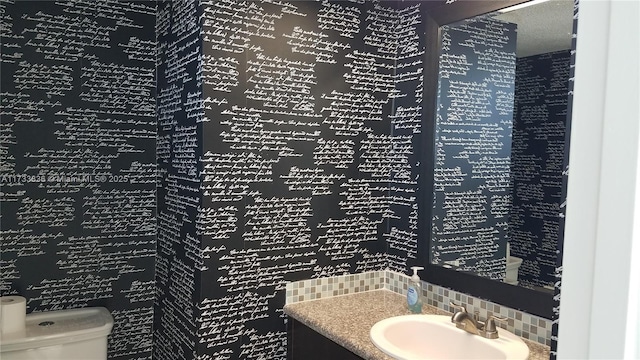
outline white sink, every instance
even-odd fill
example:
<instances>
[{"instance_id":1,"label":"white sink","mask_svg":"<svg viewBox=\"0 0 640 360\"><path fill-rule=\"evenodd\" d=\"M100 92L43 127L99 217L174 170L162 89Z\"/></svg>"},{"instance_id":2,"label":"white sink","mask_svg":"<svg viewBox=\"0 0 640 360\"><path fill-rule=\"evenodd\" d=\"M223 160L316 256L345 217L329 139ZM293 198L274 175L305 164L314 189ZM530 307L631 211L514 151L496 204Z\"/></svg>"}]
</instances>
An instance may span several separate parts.
<instances>
[{"instance_id":1,"label":"white sink","mask_svg":"<svg viewBox=\"0 0 640 360\"><path fill-rule=\"evenodd\" d=\"M442 315L407 315L389 318L376 323L370 331L371 340L380 350L396 359L416 360L425 359L520 359L524 360L528 358L529 350L526 344L518 336L498 327L499 339L487 339L477 335L470 334L456 327L451 321L451 317Z\"/></svg>"}]
</instances>

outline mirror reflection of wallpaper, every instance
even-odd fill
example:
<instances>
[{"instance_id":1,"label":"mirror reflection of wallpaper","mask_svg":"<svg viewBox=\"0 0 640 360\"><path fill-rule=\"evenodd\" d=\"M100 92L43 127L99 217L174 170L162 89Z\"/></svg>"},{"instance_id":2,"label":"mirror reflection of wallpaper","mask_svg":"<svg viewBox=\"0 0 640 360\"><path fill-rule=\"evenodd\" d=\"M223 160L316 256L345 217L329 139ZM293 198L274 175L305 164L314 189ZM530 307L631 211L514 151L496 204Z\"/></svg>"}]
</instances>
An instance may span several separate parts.
<instances>
[{"instance_id":1,"label":"mirror reflection of wallpaper","mask_svg":"<svg viewBox=\"0 0 640 360\"><path fill-rule=\"evenodd\" d=\"M506 266L506 238L510 205L510 163L515 67L516 25L497 21L487 17L467 20L442 27L442 52L440 56L439 86L435 130L434 186L431 244L431 264L449 266L493 279L500 280L504 278Z\"/></svg>"},{"instance_id":2,"label":"mirror reflection of wallpaper","mask_svg":"<svg viewBox=\"0 0 640 360\"><path fill-rule=\"evenodd\" d=\"M20 294L28 299L28 311L46 311L89 306L104 306L110 310L115 322L109 341L108 359L142 359L151 357L154 288L155 228L155 150L156 146L154 26L155 22L155 2L1 1L0 7L2 19L0 157L1 205L0 293L5 294Z\"/></svg>"},{"instance_id":3,"label":"mirror reflection of wallpaper","mask_svg":"<svg viewBox=\"0 0 640 360\"><path fill-rule=\"evenodd\" d=\"M559 52L537 55L518 59L516 71L515 113L513 130L512 163L513 201L509 231L512 255L522 258L518 279L520 286L552 288L555 281L560 209L562 191L565 143L565 128L568 110L568 84L570 65L570 54L568 50Z\"/></svg>"}]
</instances>

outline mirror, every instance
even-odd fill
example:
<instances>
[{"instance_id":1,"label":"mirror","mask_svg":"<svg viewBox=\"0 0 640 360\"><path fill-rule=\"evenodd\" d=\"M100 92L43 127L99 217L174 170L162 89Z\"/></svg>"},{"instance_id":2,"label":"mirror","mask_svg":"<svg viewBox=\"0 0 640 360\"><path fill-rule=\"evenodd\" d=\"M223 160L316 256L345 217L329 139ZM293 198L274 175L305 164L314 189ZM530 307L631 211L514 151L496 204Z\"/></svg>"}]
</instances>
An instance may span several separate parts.
<instances>
[{"instance_id":1,"label":"mirror","mask_svg":"<svg viewBox=\"0 0 640 360\"><path fill-rule=\"evenodd\" d=\"M574 4L571 0L550 1L503 13L496 10L528 2L518 1L455 2L431 8L427 23L427 52L425 88L426 92L425 114L434 114L424 128L423 144L433 144L433 149L423 145L421 181L421 203L433 205L421 213L421 257L428 268L424 275L428 281L551 319L559 243L560 211L564 184L565 126L568 110L568 96Z\"/></svg>"}]
</instances>

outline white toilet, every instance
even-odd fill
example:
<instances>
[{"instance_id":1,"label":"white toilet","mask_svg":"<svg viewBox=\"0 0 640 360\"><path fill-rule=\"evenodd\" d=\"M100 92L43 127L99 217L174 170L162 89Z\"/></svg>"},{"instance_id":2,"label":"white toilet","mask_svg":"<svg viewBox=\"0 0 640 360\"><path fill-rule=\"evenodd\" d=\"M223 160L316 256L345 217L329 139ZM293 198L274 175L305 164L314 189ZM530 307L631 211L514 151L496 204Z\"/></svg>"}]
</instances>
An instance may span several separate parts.
<instances>
[{"instance_id":1,"label":"white toilet","mask_svg":"<svg viewBox=\"0 0 640 360\"><path fill-rule=\"evenodd\" d=\"M0 359L7 360L107 360L107 337L110 333L113 326L113 318L107 309L101 307L85 308L26 314L26 326L24 331L0 334Z\"/></svg>"},{"instance_id":2,"label":"white toilet","mask_svg":"<svg viewBox=\"0 0 640 360\"><path fill-rule=\"evenodd\" d=\"M519 281L518 280L518 274L519 268L523 261L523 259L518 257L513 256L509 256L507 260L506 271L506 275L504 279L504 282L514 285L518 285Z\"/></svg>"}]
</instances>

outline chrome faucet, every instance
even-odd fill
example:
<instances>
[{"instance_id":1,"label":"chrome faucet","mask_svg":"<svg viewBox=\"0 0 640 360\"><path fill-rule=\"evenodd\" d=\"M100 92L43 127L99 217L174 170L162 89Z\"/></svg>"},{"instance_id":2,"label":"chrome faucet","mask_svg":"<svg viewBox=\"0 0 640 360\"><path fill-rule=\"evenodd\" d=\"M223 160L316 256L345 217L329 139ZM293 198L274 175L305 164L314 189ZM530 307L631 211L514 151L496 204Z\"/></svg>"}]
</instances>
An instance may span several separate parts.
<instances>
[{"instance_id":1,"label":"chrome faucet","mask_svg":"<svg viewBox=\"0 0 640 360\"><path fill-rule=\"evenodd\" d=\"M496 321L503 322L509 320L506 318L500 318L492 315L484 322L479 320L478 312L475 312L473 317L469 314L464 306L450 302L451 306L457 309L452 316L451 321L458 328L472 334L481 336L490 339L496 339L499 337L495 322Z\"/></svg>"}]
</instances>

